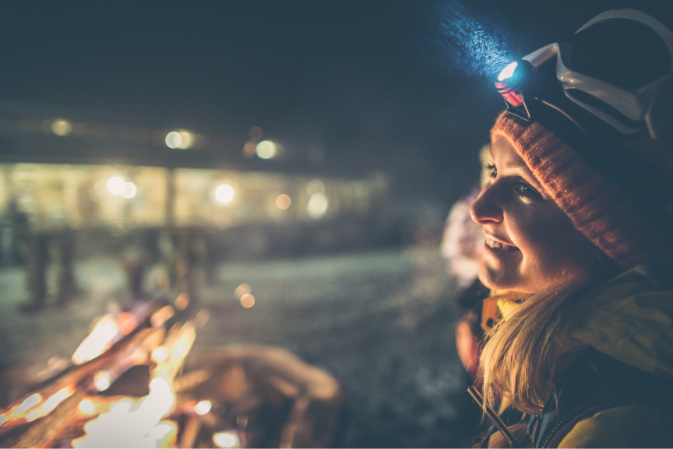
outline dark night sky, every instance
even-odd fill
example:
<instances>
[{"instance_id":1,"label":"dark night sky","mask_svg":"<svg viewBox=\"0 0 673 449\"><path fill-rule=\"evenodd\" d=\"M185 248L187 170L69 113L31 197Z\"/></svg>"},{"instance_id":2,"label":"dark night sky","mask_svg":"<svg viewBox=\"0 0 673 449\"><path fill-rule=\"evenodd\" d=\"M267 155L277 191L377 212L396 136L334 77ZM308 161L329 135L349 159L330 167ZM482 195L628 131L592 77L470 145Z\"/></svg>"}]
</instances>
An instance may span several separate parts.
<instances>
[{"instance_id":1,"label":"dark night sky","mask_svg":"<svg viewBox=\"0 0 673 449\"><path fill-rule=\"evenodd\" d=\"M477 175L479 169L475 155L502 103L491 89L491 78L468 65L460 42L440 44L450 30L437 28L437 16L463 19L463 27L482 30L517 58L573 31L596 14L612 7L638 7L671 26L673 5L667 1L579 1L479 0L458 2L377 0L175 1L100 1L78 2L64 0L48 2L21 1L3 5L0 21L1 50L0 99L103 112L223 135L244 141L251 126L262 126L266 135L301 153L310 146L324 149L326 164L384 170L393 174L398 186L410 185L441 200L453 201Z\"/></svg>"}]
</instances>

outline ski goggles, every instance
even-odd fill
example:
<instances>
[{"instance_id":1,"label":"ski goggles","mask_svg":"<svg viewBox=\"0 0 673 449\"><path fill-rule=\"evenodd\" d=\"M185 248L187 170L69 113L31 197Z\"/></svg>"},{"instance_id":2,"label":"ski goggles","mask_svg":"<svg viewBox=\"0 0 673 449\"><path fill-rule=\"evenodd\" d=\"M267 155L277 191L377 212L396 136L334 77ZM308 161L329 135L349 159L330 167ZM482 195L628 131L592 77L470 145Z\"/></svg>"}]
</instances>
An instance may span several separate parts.
<instances>
[{"instance_id":1,"label":"ski goggles","mask_svg":"<svg viewBox=\"0 0 673 449\"><path fill-rule=\"evenodd\" d=\"M567 42L549 44L508 65L497 77L496 88L505 100L508 114L524 126L536 119L532 102L543 103L563 114L586 134L587 124L575 118L587 113L624 136L636 135L645 131L653 138L661 143L673 167L673 34L665 26L648 15L634 10L615 10L600 14L580 28ZM554 76L548 75L546 81L541 79L555 60ZM562 94L556 96L548 94L555 89L549 87L550 81ZM577 106L584 112L576 115ZM639 64L639 71L630 69ZM644 71L641 64L647 64Z\"/></svg>"}]
</instances>

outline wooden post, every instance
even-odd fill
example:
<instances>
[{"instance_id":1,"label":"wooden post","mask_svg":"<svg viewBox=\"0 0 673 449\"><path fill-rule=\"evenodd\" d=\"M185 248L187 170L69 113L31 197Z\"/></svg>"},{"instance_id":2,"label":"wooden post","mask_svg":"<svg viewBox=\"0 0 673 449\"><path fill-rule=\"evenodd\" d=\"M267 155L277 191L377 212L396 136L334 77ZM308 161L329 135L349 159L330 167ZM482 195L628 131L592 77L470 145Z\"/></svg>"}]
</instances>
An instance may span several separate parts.
<instances>
[{"instance_id":1,"label":"wooden post","mask_svg":"<svg viewBox=\"0 0 673 449\"><path fill-rule=\"evenodd\" d=\"M27 285L30 296L28 304L23 305L24 310L34 310L44 307L46 302L47 288L48 243L48 236L38 231L36 232L31 232L29 238L29 247L27 265Z\"/></svg>"}]
</instances>

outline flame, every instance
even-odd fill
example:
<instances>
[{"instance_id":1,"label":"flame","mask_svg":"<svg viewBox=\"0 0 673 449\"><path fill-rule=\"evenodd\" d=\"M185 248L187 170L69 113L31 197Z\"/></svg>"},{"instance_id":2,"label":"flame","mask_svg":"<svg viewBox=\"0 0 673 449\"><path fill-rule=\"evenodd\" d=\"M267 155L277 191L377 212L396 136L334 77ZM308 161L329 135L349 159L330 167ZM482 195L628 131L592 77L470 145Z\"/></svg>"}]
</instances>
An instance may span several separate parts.
<instances>
[{"instance_id":1,"label":"flame","mask_svg":"<svg viewBox=\"0 0 673 449\"><path fill-rule=\"evenodd\" d=\"M240 442L238 434L236 432L228 431L218 432L213 434L213 442L217 447L224 448L235 448L240 447Z\"/></svg>"},{"instance_id":2,"label":"flame","mask_svg":"<svg viewBox=\"0 0 673 449\"><path fill-rule=\"evenodd\" d=\"M188 305L190 301L190 296L185 292L181 292L178 296L175 301L175 307L179 310L185 310Z\"/></svg>"},{"instance_id":3,"label":"flame","mask_svg":"<svg viewBox=\"0 0 673 449\"><path fill-rule=\"evenodd\" d=\"M167 305L153 313L150 319L152 326L156 328L162 326L167 321L174 316L175 310L171 305Z\"/></svg>"},{"instance_id":4,"label":"flame","mask_svg":"<svg viewBox=\"0 0 673 449\"><path fill-rule=\"evenodd\" d=\"M164 378L156 377L150 383L148 395L139 400L125 398L111 406L109 412L101 414L98 418L87 423L84 427L86 433L83 437L73 440L72 444L74 448L87 447L157 447L157 444L163 445L176 439L177 431L177 425L169 421L162 421L162 418L170 413L175 403L175 397L170 380Z\"/></svg>"},{"instance_id":5,"label":"flame","mask_svg":"<svg viewBox=\"0 0 673 449\"><path fill-rule=\"evenodd\" d=\"M25 399L18 405L12 408L6 412L0 415L0 425L2 425L9 421L24 417L27 411L28 411L42 402L43 400L42 396L36 393L31 395Z\"/></svg>"},{"instance_id":6,"label":"flame","mask_svg":"<svg viewBox=\"0 0 673 449\"><path fill-rule=\"evenodd\" d=\"M191 348L196 336L195 326L193 322L189 321L181 325L177 322L170 330L163 345L159 349L163 348L167 351L168 357L160 362L156 367L154 371L156 376L172 380L178 372Z\"/></svg>"},{"instance_id":7,"label":"flame","mask_svg":"<svg viewBox=\"0 0 673 449\"><path fill-rule=\"evenodd\" d=\"M153 370L148 395L139 399L123 398L113 402L92 397L81 400L78 405L79 418L91 419L84 426L85 435L72 441L71 447L175 447L177 443L178 426L176 422L164 419L174 411L176 400L173 382L196 338L196 326L191 320L183 324L177 322L166 335L164 328L154 329L145 336L141 333L143 361L147 358L148 352L154 348L153 358L156 364ZM73 363L80 365L98 357L121 335L129 333L139 322L133 314L125 314L120 321L108 314L97 321L91 332L80 345L72 356ZM0 415L0 426L8 427L34 421L49 414L60 404L75 393L79 384L75 382L53 393L33 394ZM121 368L126 368L137 363L136 349L122 354L123 363L99 371L87 378L93 381L88 392L105 390ZM211 403L202 400L198 405L200 415L209 413ZM164 309L159 320L163 324L174 312L174 308ZM162 346L155 347L163 340ZM84 395L86 390L79 390Z\"/></svg>"},{"instance_id":8,"label":"flame","mask_svg":"<svg viewBox=\"0 0 673 449\"><path fill-rule=\"evenodd\" d=\"M162 447L175 446L177 435L177 424L163 419L173 411L176 399L172 382L191 348L195 338L195 326L191 321L184 324L174 324L162 345L153 352L153 357L157 365L154 369L148 395L138 400L124 399L110 407L109 412L103 413L84 426L85 435L72 441L73 448L86 447Z\"/></svg>"},{"instance_id":9,"label":"flame","mask_svg":"<svg viewBox=\"0 0 673 449\"><path fill-rule=\"evenodd\" d=\"M115 318L110 315L105 315L98 321L88 336L81 343L72 356L73 364L80 365L95 358L104 352L113 341L119 332L119 328Z\"/></svg>"},{"instance_id":10,"label":"flame","mask_svg":"<svg viewBox=\"0 0 673 449\"><path fill-rule=\"evenodd\" d=\"M75 392L75 388L71 386L68 386L63 388L42 403L26 412L25 417L28 422L31 422L48 414L54 409L63 401L69 397Z\"/></svg>"},{"instance_id":11,"label":"flame","mask_svg":"<svg viewBox=\"0 0 673 449\"><path fill-rule=\"evenodd\" d=\"M152 442L152 447L176 447L175 443L177 439L178 427L174 421L168 420L162 420L152 430L148 435L148 439Z\"/></svg>"},{"instance_id":12,"label":"flame","mask_svg":"<svg viewBox=\"0 0 673 449\"><path fill-rule=\"evenodd\" d=\"M13 410L12 417L17 417L23 415L28 411L43 401L42 395L36 393L32 395L27 398Z\"/></svg>"}]
</instances>

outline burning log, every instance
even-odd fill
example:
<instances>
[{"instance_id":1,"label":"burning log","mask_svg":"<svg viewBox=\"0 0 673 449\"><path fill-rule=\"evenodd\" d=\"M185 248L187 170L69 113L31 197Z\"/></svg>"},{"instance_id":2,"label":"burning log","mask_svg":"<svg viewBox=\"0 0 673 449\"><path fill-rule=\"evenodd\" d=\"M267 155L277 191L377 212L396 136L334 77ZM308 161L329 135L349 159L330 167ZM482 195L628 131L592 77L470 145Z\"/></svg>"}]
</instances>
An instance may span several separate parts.
<instances>
[{"instance_id":1,"label":"burning log","mask_svg":"<svg viewBox=\"0 0 673 449\"><path fill-rule=\"evenodd\" d=\"M73 411L84 397L103 390L119 375L128 368L130 363L138 363L129 359L130 355L162 333L164 329L145 329L119 342L110 349L98 357L80 366L72 368L11 407L1 416L4 420L0 429L0 447L41 447L38 442L47 443L50 437L66 425ZM51 432L44 432L45 425ZM105 385L101 385L101 379L105 379ZM105 376L96 375L105 372ZM15 438L20 432L21 438Z\"/></svg>"},{"instance_id":2,"label":"burning log","mask_svg":"<svg viewBox=\"0 0 673 449\"><path fill-rule=\"evenodd\" d=\"M71 419L76 409L80 402L86 395L85 390L78 390L64 400L50 413L45 417L32 423L26 430L10 432L4 435L0 444L4 447L31 447L35 448L44 447L49 447L48 443L54 439L63 428Z\"/></svg>"},{"instance_id":3,"label":"burning log","mask_svg":"<svg viewBox=\"0 0 673 449\"><path fill-rule=\"evenodd\" d=\"M196 350L197 369L180 377L182 368L195 340L197 325L190 321L181 321L174 308L146 302L142 307L112 319L102 319L76 352L70 366L59 374L38 385L31 394L18 401L0 415L0 447L153 447L324 447L332 443L344 403L344 395L338 382L325 371L308 365L283 349L266 346L229 346Z\"/></svg>"},{"instance_id":4,"label":"burning log","mask_svg":"<svg viewBox=\"0 0 673 449\"><path fill-rule=\"evenodd\" d=\"M34 421L42 415L31 415L30 411L36 411L53 397L58 397L57 393L66 390L72 394L79 388L103 390L98 386L94 385L94 378L97 373L101 372L120 371L123 366L129 364L128 356L145 342L154 339L164 331L161 329L143 329L143 330L122 340L100 356L80 366L72 366L45 384L40 385L32 394L17 402L1 415L2 424L0 424L0 428L8 428Z\"/></svg>"},{"instance_id":5,"label":"burning log","mask_svg":"<svg viewBox=\"0 0 673 449\"><path fill-rule=\"evenodd\" d=\"M158 311L162 310L160 303L148 302L140 304L131 311L121 315L117 325L111 318L103 318L74 353L72 363L58 374L35 386L30 394L17 401L0 415L0 445L7 447L17 444L23 447L37 447L38 443L59 430L70 418L71 412L86 395L96 393L106 389L118 377L131 367L140 364L149 364L149 353L164 339L165 331L161 328L149 328ZM46 421L51 432L44 432Z\"/></svg>"}]
</instances>

